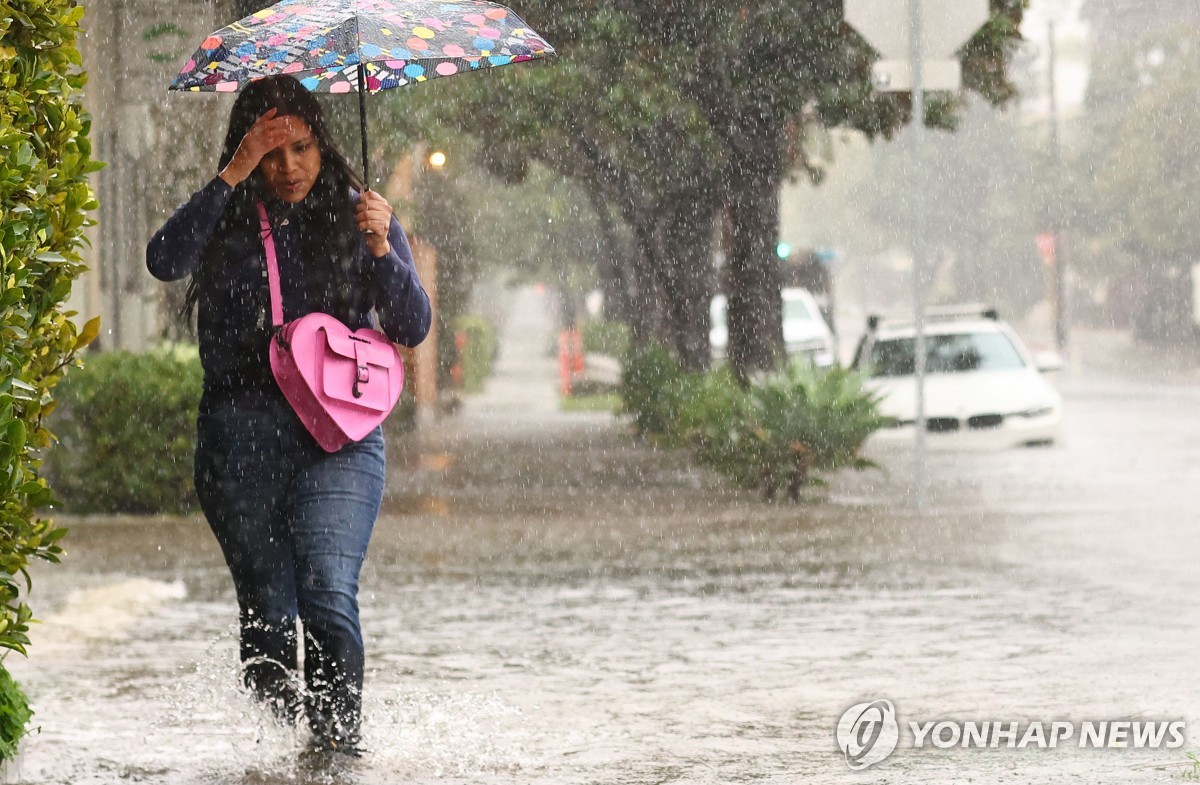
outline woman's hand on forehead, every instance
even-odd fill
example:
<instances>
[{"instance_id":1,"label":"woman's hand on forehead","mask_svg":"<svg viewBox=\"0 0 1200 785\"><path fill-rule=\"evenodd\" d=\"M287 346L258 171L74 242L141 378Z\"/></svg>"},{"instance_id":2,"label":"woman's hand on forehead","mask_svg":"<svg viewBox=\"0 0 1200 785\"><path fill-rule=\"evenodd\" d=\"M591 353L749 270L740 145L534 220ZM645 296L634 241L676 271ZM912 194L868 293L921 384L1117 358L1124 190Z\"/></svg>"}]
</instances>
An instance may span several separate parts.
<instances>
[{"instance_id":1,"label":"woman's hand on forehead","mask_svg":"<svg viewBox=\"0 0 1200 785\"><path fill-rule=\"evenodd\" d=\"M243 138L232 159L219 176L229 184L235 186L246 178L256 169L263 157L274 149L313 137L312 131L302 119L291 115L278 115L278 109L272 108L259 117Z\"/></svg>"},{"instance_id":2,"label":"woman's hand on forehead","mask_svg":"<svg viewBox=\"0 0 1200 785\"><path fill-rule=\"evenodd\" d=\"M293 142L315 140L315 135L309 126L304 121L297 117L290 115L276 118L273 122L281 123L286 135L282 144L288 144Z\"/></svg>"},{"instance_id":3,"label":"woman's hand on forehead","mask_svg":"<svg viewBox=\"0 0 1200 785\"><path fill-rule=\"evenodd\" d=\"M277 116L269 119L265 113L258 122L264 122L264 133L267 139L274 141L279 140L272 149L296 142L315 139L314 134L304 121L292 115Z\"/></svg>"}]
</instances>

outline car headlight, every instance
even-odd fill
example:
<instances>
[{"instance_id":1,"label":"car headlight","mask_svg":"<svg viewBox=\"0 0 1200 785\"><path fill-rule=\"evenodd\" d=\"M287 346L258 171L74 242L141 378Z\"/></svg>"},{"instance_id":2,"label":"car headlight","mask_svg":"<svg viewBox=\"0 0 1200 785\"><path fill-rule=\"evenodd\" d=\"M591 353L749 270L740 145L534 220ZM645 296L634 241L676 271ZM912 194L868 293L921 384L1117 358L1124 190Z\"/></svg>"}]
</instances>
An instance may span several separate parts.
<instances>
[{"instance_id":1,"label":"car headlight","mask_svg":"<svg viewBox=\"0 0 1200 785\"><path fill-rule=\"evenodd\" d=\"M1054 406L1040 406L1013 413L1011 416L1019 417L1023 417L1031 419L1051 415L1054 410Z\"/></svg>"}]
</instances>

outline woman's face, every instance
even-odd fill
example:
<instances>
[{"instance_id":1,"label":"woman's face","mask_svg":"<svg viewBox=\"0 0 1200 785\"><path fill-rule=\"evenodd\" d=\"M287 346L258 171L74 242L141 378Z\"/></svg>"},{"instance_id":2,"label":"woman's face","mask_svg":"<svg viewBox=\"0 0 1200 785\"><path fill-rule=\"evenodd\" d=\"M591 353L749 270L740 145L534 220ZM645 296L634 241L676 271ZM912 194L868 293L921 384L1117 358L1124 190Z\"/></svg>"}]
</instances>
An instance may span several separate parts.
<instances>
[{"instance_id":1,"label":"woman's face","mask_svg":"<svg viewBox=\"0 0 1200 785\"><path fill-rule=\"evenodd\" d=\"M302 201L311 190L320 172L321 158L319 147L310 126L300 117L290 116L294 131L289 141L265 154L259 163L262 173L267 183L280 200L293 204Z\"/></svg>"}]
</instances>

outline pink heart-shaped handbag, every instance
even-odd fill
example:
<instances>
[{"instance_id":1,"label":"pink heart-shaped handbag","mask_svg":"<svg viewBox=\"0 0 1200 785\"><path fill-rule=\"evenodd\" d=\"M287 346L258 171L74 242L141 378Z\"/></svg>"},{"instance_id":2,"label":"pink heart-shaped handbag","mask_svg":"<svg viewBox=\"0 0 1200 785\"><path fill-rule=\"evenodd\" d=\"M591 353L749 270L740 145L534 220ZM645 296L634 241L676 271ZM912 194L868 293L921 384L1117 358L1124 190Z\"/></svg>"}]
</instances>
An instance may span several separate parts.
<instances>
[{"instance_id":1,"label":"pink heart-shaped handbag","mask_svg":"<svg viewBox=\"0 0 1200 785\"><path fill-rule=\"evenodd\" d=\"M282 392L309 432L324 450L333 453L350 441L361 440L383 421L395 406L402 391L404 378L403 362L393 343L381 332L367 328L352 330L336 318L325 313L311 313L284 325L277 258L265 206L259 201L258 210L266 253L273 328L269 349L271 370Z\"/></svg>"}]
</instances>

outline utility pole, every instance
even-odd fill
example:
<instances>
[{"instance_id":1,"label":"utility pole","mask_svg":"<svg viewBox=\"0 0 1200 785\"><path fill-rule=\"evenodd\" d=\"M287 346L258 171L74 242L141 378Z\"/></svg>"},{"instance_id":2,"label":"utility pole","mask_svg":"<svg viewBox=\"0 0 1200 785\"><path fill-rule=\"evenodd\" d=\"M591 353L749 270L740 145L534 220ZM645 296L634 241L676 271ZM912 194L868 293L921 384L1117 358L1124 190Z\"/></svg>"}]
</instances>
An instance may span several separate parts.
<instances>
[{"instance_id":1,"label":"utility pole","mask_svg":"<svg viewBox=\"0 0 1200 785\"><path fill-rule=\"evenodd\" d=\"M913 307L916 332L915 347L916 420L915 445L915 495L918 509L924 511L927 505L928 485L924 378L926 370L925 297L925 155L926 90L958 91L961 87L961 68L955 53L989 19L989 0L845 0L846 19L885 57L873 67L873 82L877 90L898 92L912 90L912 220L911 224Z\"/></svg>"},{"instance_id":2,"label":"utility pole","mask_svg":"<svg viewBox=\"0 0 1200 785\"><path fill-rule=\"evenodd\" d=\"M1053 243L1053 259L1055 335L1056 348L1060 354L1067 354L1069 340L1067 324L1066 259L1063 250L1063 222L1061 218L1061 205L1051 204L1050 209L1051 232ZM1048 25L1049 89L1051 136L1052 168L1055 187L1051 192L1052 199L1057 197L1063 174L1061 143L1059 127L1056 76L1057 49L1054 20L1049 20Z\"/></svg>"},{"instance_id":3,"label":"utility pole","mask_svg":"<svg viewBox=\"0 0 1200 785\"><path fill-rule=\"evenodd\" d=\"M913 180L912 211L912 269L915 336L916 428L915 441L915 489L918 510L924 511L927 505L928 485L926 433L925 383L926 359L924 263L925 185L924 158L925 114L924 67L924 37L923 0L910 0L912 92Z\"/></svg>"}]
</instances>

